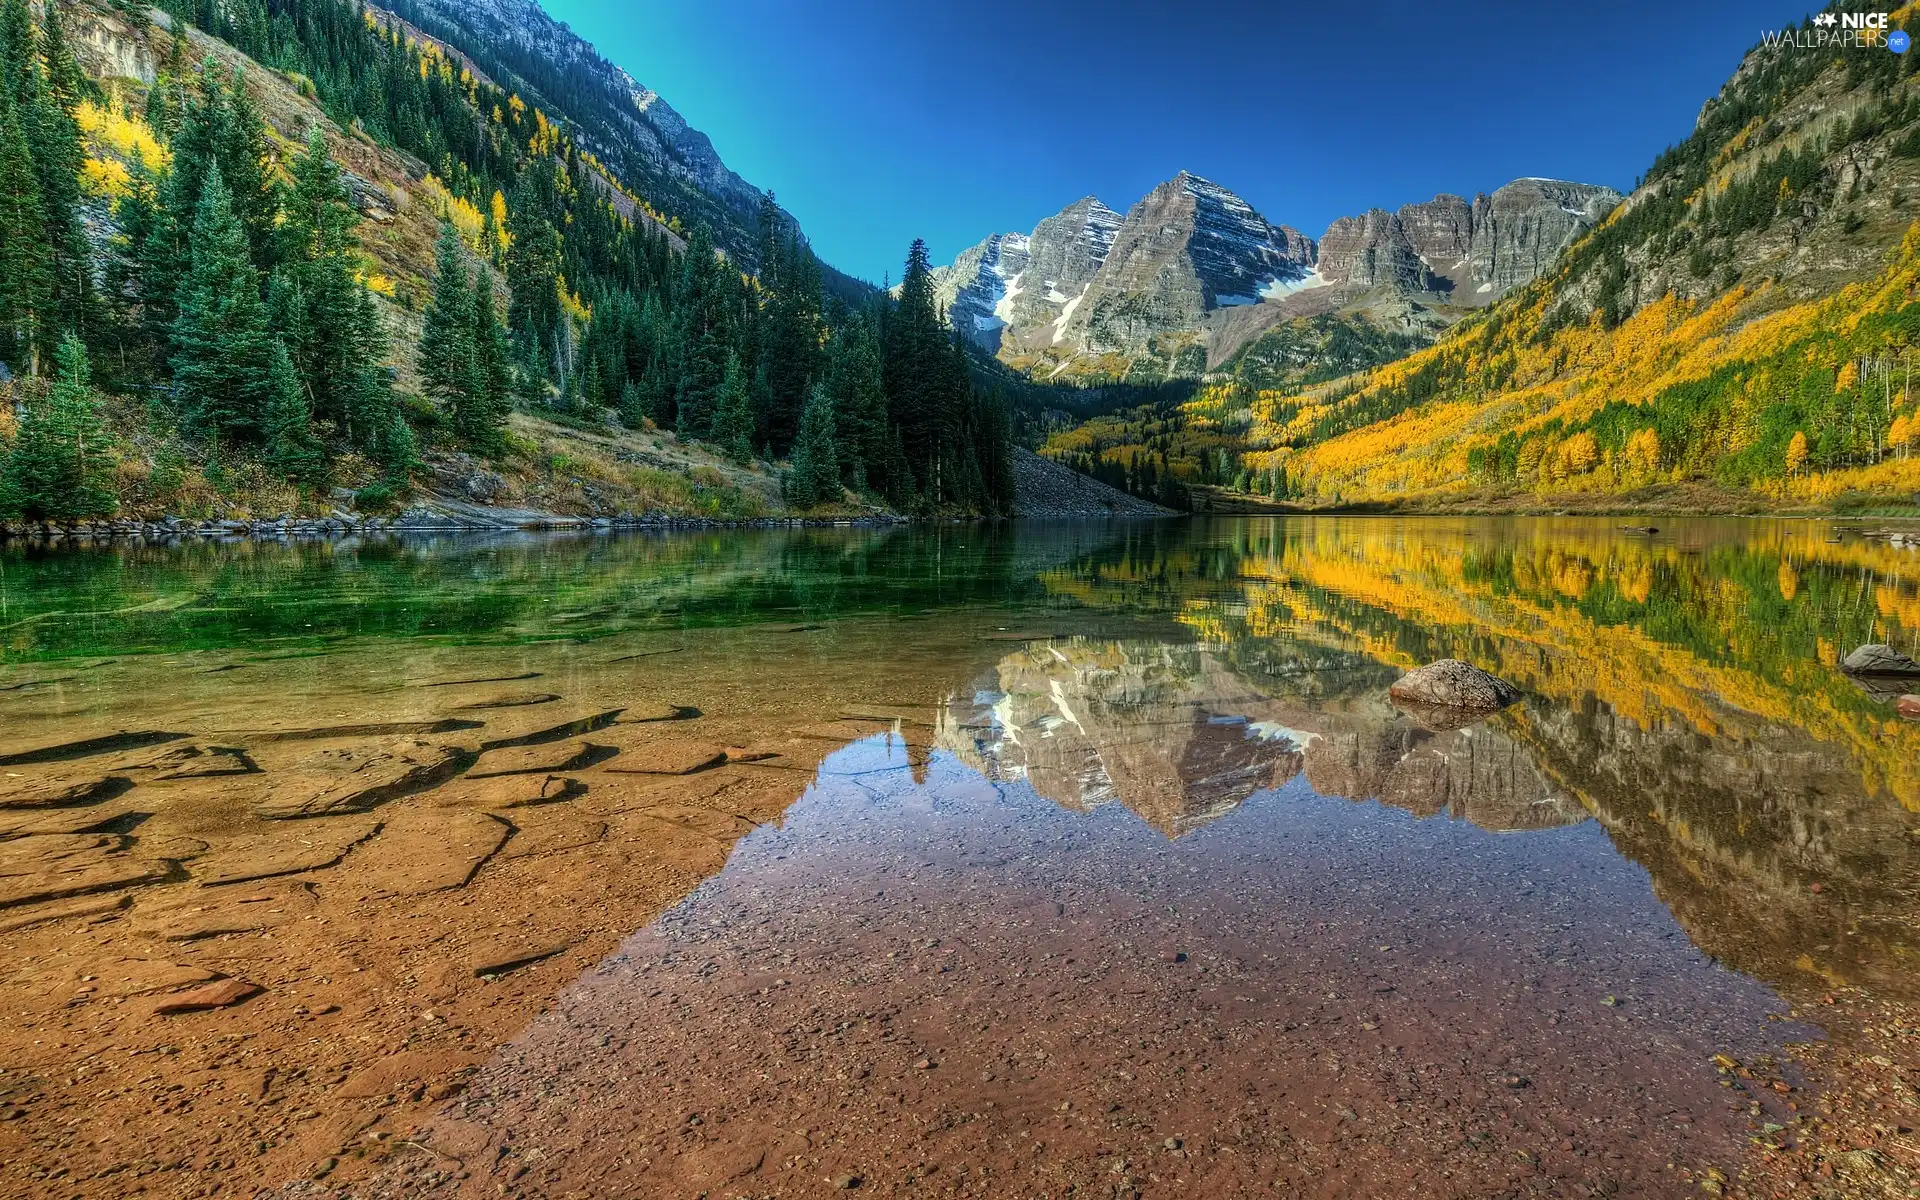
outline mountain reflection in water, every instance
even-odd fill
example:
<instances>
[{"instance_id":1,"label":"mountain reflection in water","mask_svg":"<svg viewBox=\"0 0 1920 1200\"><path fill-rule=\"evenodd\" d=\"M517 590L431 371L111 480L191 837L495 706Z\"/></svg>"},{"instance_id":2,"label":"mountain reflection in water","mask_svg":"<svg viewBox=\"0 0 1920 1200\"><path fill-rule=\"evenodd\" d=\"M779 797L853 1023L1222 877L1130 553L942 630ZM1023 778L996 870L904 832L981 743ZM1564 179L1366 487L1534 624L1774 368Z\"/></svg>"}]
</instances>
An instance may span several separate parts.
<instances>
[{"instance_id":1,"label":"mountain reflection in water","mask_svg":"<svg viewBox=\"0 0 1920 1200\"><path fill-rule=\"evenodd\" d=\"M1383 699L1393 673L1365 660L1265 665L1270 673L1249 680L1206 646L1073 640L1035 646L1008 656L975 694L974 704L947 708L938 745L993 779L1024 779L1040 795L1080 812L1117 800L1167 837L1179 837L1225 815L1258 790L1278 787L1301 775L1319 795L1384 801L1423 817L1446 813L1494 831L1555 828L1588 818L1533 766L1530 755L1507 735L1502 718L1437 732Z\"/></svg>"}]
</instances>

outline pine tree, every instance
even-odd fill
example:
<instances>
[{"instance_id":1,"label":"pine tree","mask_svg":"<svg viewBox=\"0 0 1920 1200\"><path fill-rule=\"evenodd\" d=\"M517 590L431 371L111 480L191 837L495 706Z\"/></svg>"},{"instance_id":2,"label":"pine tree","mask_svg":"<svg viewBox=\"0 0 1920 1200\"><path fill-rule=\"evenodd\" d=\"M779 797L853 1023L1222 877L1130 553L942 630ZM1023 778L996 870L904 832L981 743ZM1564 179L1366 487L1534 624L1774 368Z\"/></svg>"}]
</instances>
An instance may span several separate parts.
<instances>
[{"instance_id":1,"label":"pine tree","mask_svg":"<svg viewBox=\"0 0 1920 1200\"><path fill-rule=\"evenodd\" d=\"M53 6L49 5L37 47L46 69L31 63L18 110L39 181L48 271L52 287L52 328L91 332L94 325L92 274L89 249L79 221L80 175L84 154L74 108L85 95L84 78L65 43Z\"/></svg>"},{"instance_id":2,"label":"pine tree","mask_svg":"<svg viewBox=\"0 0 1920 1200\"><path fill-rule=\"evenodd\" d=\"M375 458L383 467L390 485L397 489L405 486L408 477L420 467L417 438L409 423L396 411L389 411L373 438L370 448Z\"/></svg>"},{"instance_id":3,"label":"pine tree","mask_svg":"<svg viewBox=\"0 0 1920 1200\"><path fill-rule=\"evenodd\" d=\"M285 478L301 484L319 484L326 475L326 456L313 432L311 411L291 354L283 342L275 338L270 355L266 403L261 422L264 436L266 461Z\"/></svg>"},{"instance_id":4,"label":"pine tree","mask_svg":"<svg viewBox=\"0 0 1920 1200\"><path fill-rule=\"evenodd\" d=\"M646 391L639 379L629 378L621 394L618 408L622 424L631 429L640 429L651 414Z\"/></svg>"},{"instance_id":5,"label":"pine tree","mask_svg":"<svg viewBox=\"0 0 1920 1200\"><path fill-rule=\"evenodd\" d=\"M384 324L379 316L372 294L364 288L357 290L350 325L351 335L360 351L347 387L344 425L348 443L369 451L392 470L397 462L410 472L418 462L412 432L399 412L392 390L392 369L388 364L389 342ZM403 429L394 430L396 421Z\"/></svg>"},{"instance_id":6,"label":"pine tree","mask_svg":"<svg viewBox=\"0 0 1920 1200\"><path fill-rule=\"evenodd\" d=\"M517 355L514 372L513 399L520 407L527 410L547 409L550 402L548 370L539 340L531 336L523 336L520 340L521 352Z\"/></svg>"},{"instance_id":7,"label":"pine tree","mask_svg":"<svg viewBox=\"0 0 1920 1200\"><path fill-rule=\"evenodd\" d=\"M458 412L473 398L475 357L473 295L467 273L464 250L451 224L443 224L436 252L436 286L425 313L418 351L419 372L428 394L441 401L458 422Z\"/></svg>"},{"instance_id":8,"label":"pine tree","mask_svg":"<svg viewBox=\"0 0 1920 1200\"><path fill-rule=\"evenodd\" d=\"M48 275L44 217L38 183L13 100L0 95L0 360L37 374L38 353L47 333L52 297L52 281Z\"/></svg>"},{"instance_id":9,"label":"pine tree","mask_svg":"<svg viewBox=\"0 0 1920 1200\"><path fill-rule=\"evenodd\" d=\"M825 386L814 387L803 412L786 482L787 497L791 503L802 508L837 501L840 497L840 470L835 441L833 401Z\"/></svg>"},{"instance_id":10,"label":"pine tree","mask_svg":"<svg viewBox=\"0 0 1920 1200\"><path fill-rule=\"evenodd\" d=\"M796 435L801 413L820 371L820 281L818 264L809 248L794 237L776 243L762 269L763 283L771 278L772 296L763 318L760 359L765 381L763 409L769 442L776 452L787 449Z\"/></svg>"},{"instance_id":11,"label":"pine tree","mask_svg":"<svg viewBox=\"0 0 1920 1200\"><path fill-rule=\"evenodd\" d=\"M827 372L829 387L834 400L835 421L841 455L850 485L858 492L872 488L888 494L894 490L888 483L890 430L879 349L872 324L863 313L849 314L835 331Z\"/></svg>"},{"instance_id":12,"label":"pine tree","mask_svg":"<svg viewBox=\"0 0 1920 1200\"><path fill-rule=\"evenodd\" d=\"M470 339L474 352L468 397L454 412L454 428L464 444L482 453L494 456L504 449L504 430L512 402L513 372L511 349L496 310L492 284L484 267L476 269L469 308L473 319Z\"/></svg>"},{"instance_id":13,"label":"pine tree","mask_svg":"<svg viewBox=\"0 0 1920 1200\"><path fill-rule=\"evenodd\" d=\"M31 15L25 0L0 0L0 91L17 107L30 99L32 78L37 71L37 55Z\"/></svg>"},{"instance_id":14,"label":"pine tree","mask_svg":"<svg viewBox=\"0 0 1920 1200\"><path fill-rule=\"evenodd\" d=\"M8 461L0 507L36 519L69 519L110 514L117 505L112 486L113 458L111 442L100 417L98 393L92 388L90 363L83 342L70 333L58 344L56 377L44 396L26 404Z\"/></svg>"},{"instance_id":15,"label":"pine tree","mask_svg":"<svg viewBox=\"0 0 1920 1200\"><path fill-rule=\"evenodd\" d=\"M723 384L713 426L713 439L734 462L745 464L752 460L752 438L754 430L754 417L750 391L738 353L728 352Z\"/></svg>"},{"instance_id":16,"label":"pine tree","mask_svg":"<svg viewBox=\"0 0 1920 1200\"><path fill-rule=\"evenodd\" d=\"M899 298L886 323L883 368L888 410L921 495L917 497L896 490L887 498L903 505L917 500L936 506L945 498L943 468L951 454L954 426L946 332L935 302L925 243L917 239L910 249Z\"/></svg>"},{"instance_id":17,"label":"pine tree","mask_svg":"<svg viewBox=\"0 0 1920 1200\"><path fill-rule=\"evenodd\" d=\"M181 239L173 248L177 254L185 255L184 236L188 234L208 175L218 162L224 106L224 89L216 61L210 58L201 67L195 88L180 86L175 128L168 143L172 161L162 193L162 204L171 217L175 235Z\"/></svg>"},{"instance_id":18,"label":"pine tree","mask_svg":"<svg viewBox=\"0 0 1920 1200\"><path fill-rule=\"evenodd\" d=\"M715 255L711 232L703 223L689 240L675 292L677 348L670 358L678 365L675 381L675 427L685 437L704 438L711 436L713 416L724 380L727 351L732 348L725 289L727 285L725 267Z\"/></svg>"},{"instance_id":19,"label":"pine tree","mask_svg":"<svg viewBox=\"0 0 1920 1200\"><path fill-rule=\"evenodd\" d=\"M48 92L61 109L72 112L82 100L99 98L100 89L80 68L67 43L55 0L47 0L43 7L41 38L41 52L46 65Z\"/></svg>"},{"instance_id":20,"label":"pine tree","mask_svg":"<svg viewBox=\"0 0 1920 1200\"><path fill-rule=\"evenodd\" d=\"M725 363L729 352L723 330L716 326L711 326L698 335L687 356L686 368L681 377L677 399L676 427L683 437L708 438L712 433L713 418L725 377Z\"/></svg>"},{"instance_id":21,"label":"pine tree","mask_svg":"<svg viewBox=\"0 0 1920 1200\"><path fill-rule=\"evenodd\" d=\"M189 427L204 438L251 438L257 434L269 387L272 352L276 341L269 329L267 308L261 300L259 276L249 257L246 233L234 211L218 165L209 172L194 218L189 268L182 282L173 333L173 368L177 389Z\"/></svg>"},{"instance_id":22,"label":"pine tree","mask_svg":"<svg viewBox=\"0 0 1920 1200\"><path fill-rule=\"evenodd\" d=\"M118 229L105 268L106 293L115 313L107 328L119 348L120 372L128 383L152 374L164 356L165 322L149 326L149 320L160 316L151 302L149 277L142 267L141 253L162 217L155 180L143 158L137 153L130 164L128 190L113 206Z\"/></svg>"},{"instance_id":23,"label":"pine tree","mask_svg":"<svg viewBox=\"0 0 1920 1200\"><path fill-rule=\"evenodd\" d=\"M264 122L247 93L244 70L235 69L228 82L216 134L215 149L235 212L247 234L249 249L256 266L264 273L275 262L275 220L280 201L270 171L270 154Z\"/></svg>"},{"instance_id":24,"label":"pine tree","mask_svg":"<svg viewBox=\"0 0 1920 1200\"><path fill-rule=\"evenodd\" d=\"M292 183L283 203L270 299L275 326L305 391L310 415L337 427L342 425L365 351L352 337L361 286L356 277L358 257L354 231L359 219L322 135L316 130L292 165Z\"/></svg>"},{"instance_id":25,"label":"pine tree","mask_svg":"<svg viewBox=\"0 0 1920 1200\"><path fill-rule=\"evenodd\" d=\"M545 357L562 317L557 294L562 253L561 239L534 189L531 170L516 188L508 209L511 240L506 257L506 275L511 298L509 326L531 346L537 346Z\"/></svg>"},{"instance_id":26,"label":"pine tree","mask_svg":"<svg viewBox=\"0 0 1920 1200\"><path fill-rule=\"evenodd\" d=\"M1010 455L1012 443L1010 405L1004 393L997 388L992 390L973 389L974 409L971 434L971 442L981 489L981 506L984 511L995 515L1012 516L1014 508L1014 486L1012 462Z\"/></svg>"}]
</instances>

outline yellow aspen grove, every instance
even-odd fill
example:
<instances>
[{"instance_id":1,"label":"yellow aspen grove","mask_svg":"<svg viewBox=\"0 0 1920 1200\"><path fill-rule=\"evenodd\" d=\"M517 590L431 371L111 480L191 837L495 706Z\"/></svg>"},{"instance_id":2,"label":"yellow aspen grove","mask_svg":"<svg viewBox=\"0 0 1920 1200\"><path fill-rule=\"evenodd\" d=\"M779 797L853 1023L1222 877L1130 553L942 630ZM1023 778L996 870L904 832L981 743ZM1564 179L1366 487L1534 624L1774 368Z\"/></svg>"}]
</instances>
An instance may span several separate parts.
<instances>
[{"instance_id":1,"label":"yellow aspen grove","mask_svg":"<svg viewBox=\"0 0 1920 1200\"><path fill-rule=\"evenodd\" d=\"M1657 432L1649 428L1636 431L1627 438L1624 449L1628 466L1631 471L1643 475L1650 475L1658 469L1660 457L1660 444Z\"/></svg>"},{"instance_id":2,"label":"yellow aspen grove","mask_svg":"<svg viewBox=\"0 0 1920 1200\"><path fill-rule=\"evenodd\" d=\"M1566 461L1568 474L1584 474L1592 470L1600 458L1596 438L1589 432L1583 431L1576 434L1565 443L1562 452Z\"/></svg>"},{"instance_id":3,"label":"yellow aspen grove","mask_svg":"<svg viewBox=\"0 0 1920 1200\"><path fill-rule=\"evenodd\" d=\"M1859 370L1857 362L1851 360L1842 366L1836 378L1835 389L1836 393L1848 391L1858 386L1859 380Z\"/></svg>"},{"instance_id":4,"label":"yellow aspen grove","mask_svg":"<svg viewBox=\"0 0 1920 1200\"><path fill-rule=\"evenodd\" d=\"M1804 432L1796 431L1788 445L1785 457L1786 470L1790 475L1799 473L1805 468L1809 455L1809 446Z\"/></svg>"},{"instance_id":5,"label":"yellow aspen grove","mask_svg":"<svg viewBox=\"0 0 1920 1200\"><path fill-rule=\"evenodd\" d=\"M504 254L510 247L512 241L508 226L508 216L506 199L501 191L496 188L491 200L491 214L495 237L500 252Z\"/></svg>"}]
</instances>

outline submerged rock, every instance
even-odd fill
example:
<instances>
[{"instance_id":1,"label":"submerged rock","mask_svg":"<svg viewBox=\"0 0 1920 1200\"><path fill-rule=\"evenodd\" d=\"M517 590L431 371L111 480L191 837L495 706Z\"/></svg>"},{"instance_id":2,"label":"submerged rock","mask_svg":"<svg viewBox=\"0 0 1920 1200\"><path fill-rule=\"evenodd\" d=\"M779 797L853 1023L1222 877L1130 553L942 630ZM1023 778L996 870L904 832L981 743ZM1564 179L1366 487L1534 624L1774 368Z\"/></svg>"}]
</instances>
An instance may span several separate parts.
<instances>
[{"instance_id":1,"label":"submerged rock","mask_svg":"<svg viewBox=\"0 0 1920 1200\"><path fill-rule=\"evenodd\" d=\"M1885 644L1871 644L1858 647L1845 658L1840 665L1843 671L1855 674L1882 675L1909 675L1920 677L1920 663L1916 663L1913 659Z\"/></svg>"},{"instance_id":2,"label":"submerged rock","mask_svg":"<svg viewBox=\"0 0 1920 1200\"><path fill-rule=\"evenodd\" d=\"M1517 700L1521 694L1512 685L1481 669L1460 660L1446 658L1410 672L1389 687L1389 694L1392 699L1416 704L1488 710L1503 708Z\"/></svg>"},{"instance_id":3,"label":"submerged rock","mask_svg":"<svg viewBox=\"0 0 1920 1200\"><path fill-rule=\"evenodd\" d=\"M153 1013L159 1016L197 1012L228 1007L241 1003L265 991L264 987L243 979L227 978L200 988L174 995L154 1006Z\"/></svg>"}]
</instances>

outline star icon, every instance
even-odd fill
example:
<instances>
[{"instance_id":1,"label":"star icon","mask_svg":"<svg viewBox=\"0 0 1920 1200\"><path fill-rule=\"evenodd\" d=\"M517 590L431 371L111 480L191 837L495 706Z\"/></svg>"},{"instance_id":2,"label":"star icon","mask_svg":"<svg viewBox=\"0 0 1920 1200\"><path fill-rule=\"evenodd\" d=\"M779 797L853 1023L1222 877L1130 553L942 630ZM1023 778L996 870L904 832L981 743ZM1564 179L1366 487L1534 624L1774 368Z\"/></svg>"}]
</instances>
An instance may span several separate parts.
<instances>
[{"instance_id":1,"label":"star icon","mask_svg":"<svg viewBox=\"0 0 1920 1200\"><path fill-rule=\"evenodd\" d=\"M1836 24L1837 20L1836 14L1832 12L1822 12L1817 14L1813 18L1813 23L1817 26L1832 26Z\"/></svg>"}]
</instances>

